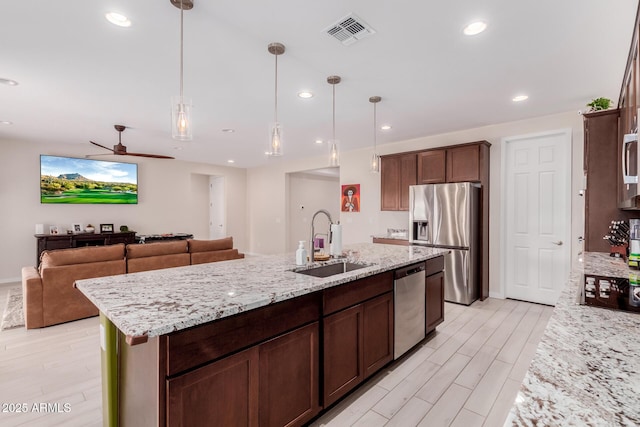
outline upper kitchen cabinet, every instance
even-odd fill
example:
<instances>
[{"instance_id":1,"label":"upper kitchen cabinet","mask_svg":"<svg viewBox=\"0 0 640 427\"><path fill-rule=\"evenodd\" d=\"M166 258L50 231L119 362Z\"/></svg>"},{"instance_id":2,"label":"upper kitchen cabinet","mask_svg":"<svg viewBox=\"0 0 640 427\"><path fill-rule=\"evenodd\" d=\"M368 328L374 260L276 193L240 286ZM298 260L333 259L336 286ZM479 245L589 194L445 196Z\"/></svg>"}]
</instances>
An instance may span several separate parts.
<instances>
[{"instance_id":1,"label":"upper kitchen cabinet","mask_svg":"<svg viewBox=\"0 0 640 427\"><path fill-rule=\"evenodd\" d=\"M420 152L417 154L418 170L418 178L417 183L420 184L445 183L446 179L446 154L447 150L442 149Z\"/></svg>"},{"instance_id":2,"label":"upper kitchen cabinet","mask_svg":"<svg viewBox=\"0 0 640 427\"><path fill-rule=\"evenodd\" d=\"M417 180L418 184L422 184L460 182L483 182L484 165L488 165L489 142L483 141L470 143L429 150L424 151L417 153L418 167L418 175Z\"/></svg>"},{"instance_id":3,"label":"upper kitchen cabinet","mask_svg":"<svg viewBox=\"0 0 640 427\"><path fill-rule=\"evenodd\" d=\"M416 153L403 153L403 154L384 156L381 157L381 210L386 211L407 211L409 208L409 186L416 184Z\"/></svg>"}]
</instances>

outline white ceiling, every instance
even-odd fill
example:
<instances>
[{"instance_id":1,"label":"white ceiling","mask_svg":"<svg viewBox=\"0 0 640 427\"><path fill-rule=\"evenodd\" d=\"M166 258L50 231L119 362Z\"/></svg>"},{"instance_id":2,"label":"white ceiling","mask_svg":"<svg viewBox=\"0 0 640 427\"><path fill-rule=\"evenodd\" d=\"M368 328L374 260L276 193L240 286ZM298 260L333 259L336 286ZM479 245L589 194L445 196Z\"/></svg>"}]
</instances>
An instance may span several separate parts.
<instances>
[{"instance_id":1,"label":"white ceiling","mask_svg":"<svg viewBox=\"0 0 640 427\"><path fill-rule=\"evenodd\" d=\"M0 121L12 121L14 125L0 125L0 139L10 140L82 144L89 155L105 152L87 141L91 140L110 146L118 141L114 123L129 126L122 139L129 151L170 155L180 159L218 164L234 159L237 167L252 167L272 162L327 154L327 146L313 141L331 138L331 87L325 79L338 74L343 80L336 88L336 136L345 151L373 145L373 108L367 98L379 94L378 123L390 123L393 130L377 132L379 144L584 108L592 98L603 96L617 101L632 34L638 0L544 0L532 1L484 0L429 1L407 0L346 0L317 2L301 0L194 0L194 9L184 12L184 92L194 103L194 141L179 144L170 137L170 97L179 94L179 11L167 0L31 0L3 2L0 8L0 78L18 80L19 86L0 85ZM287 52L279 58L279 118L284 128L284 158L266 158L267 134L274 115L274 57L266 49L270 42L284 43ZM321 31L352 11L372 27L377 33L348 47ZM129 28L117 28L103 18L109 10L127 15L134 24ZM462 35L462 27L481 17L490 27L474 38ZM307 101L296 97L300 89L312 90L316 95ZM531 97L518 105L510 99L523 92ZM224 128L234 128L236 133L222 133Z\"/></svg>"}]
</instances>

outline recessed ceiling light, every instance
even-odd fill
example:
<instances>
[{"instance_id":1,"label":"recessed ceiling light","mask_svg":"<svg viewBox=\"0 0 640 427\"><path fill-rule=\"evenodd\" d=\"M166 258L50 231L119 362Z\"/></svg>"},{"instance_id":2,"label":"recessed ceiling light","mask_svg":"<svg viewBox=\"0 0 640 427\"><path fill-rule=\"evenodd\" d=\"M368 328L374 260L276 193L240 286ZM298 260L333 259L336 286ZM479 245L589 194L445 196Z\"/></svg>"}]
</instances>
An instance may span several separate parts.
<instances>
[{"instance_id":1,"label":"recessed ceiling light","mask_svg":"<svg viewBox=\"0 0 640 427\"><path fill-rule=\"evenodd\" d=\"M235 163L235 161L231 159L227 160L227 163L231 163L229 164Z\"/></svg>"},{"instance_id":2,"label":"recessed ceiling light","mask_svg":"<svg viewBox=\"0 0 640 427\"><path fill-rule=\"evenodd\" d=\"M318 139L314 141L316 142L314 143L318 144L322 144L324 141L322 139Z\"/></svg>"},{"instance_id":3,"label":"recessed ceiling light","mask_svg":"<svg viewBox=\"0 0 640 427\"><path fill-rule=\"evenodd\" d=\"M392 129L392 126L390 125L383 125L379 128L382 130L388 130Z\"/></svg>"},{"instance_id":4,"label":"recessed ceiling light","mask_svg":"<svg viewBox=\"0 0 640 427\"><path fill-rule=\"evenodd\" d=\"M0 124L3 125L10 125L14 123L10 121L9 121L0 121Z\"/></svg>"},{"instance_id":5,"label":"recessed ceiling light","mask_svg":"<svg viewBox=\"0 0 640 427\"><path fill-rule=\"evenodd\" d=\"M528 99L528 96L526 95L518 95L512 98L513 103L514 102L520 102L524 101Z\"/></svg>"},{"instance_id":6,"label":"recessed ceiling light","mask_svg":"<svg viewBox=\"0 0 640 427\"><path fill-rule=\"evenodd\" d=\"M472 23L471 23L466 26L463 31L464 34L469 36L476 35L486 30L487 26L486 22L481 21L477 21Z\"/></svg>"},{"instance_id":7,"label":"recessed ceiling light","mask_svg":"<svg viewBox=\"0 0 640 427\"><path fill-rule=\"evenodd\" d=\"M315 95L312 92L308 91L302 91L298 93L298 97L305 99L311 98Z\"/></svg>"},{"instance_id":8,"label":"recessed ceiling light","mask_svg":"<svg viewBox=\"0 0 640 427\"><path fill-rule=\"evenodd\" d=\"M183 147L181 146L173 146L172 148L175 150L183 150Z\"/></svg>"},{"instance_id":9,"label":"recessed ceiling light","mask_svg":"<svg viewBox=\"0 0 640 427\"><path fill-rule=\"evenodd\" d=\"M9 79L0 78L0 83L12 86L17 86L19 83L17 81Z\"/></svg>"},{"instance_id":10,"label":"recessed ceiling light","mask_svg":"<svg viewBox=\"0 0 640 427\"><path fill-rule=\"evenodd\" d=\"M235 131L235 129L230 128L229 128L222 129L222 132L227 133L234 133Z\"/></svg>"},{"instance_id":11,"label":"recessed ceiling light","mask_svg":"<svg viewBox=\"0 0 640 427\"><path fill-rule=\"evenodd\" d=\"M105 18L111 23L117 26L122 27L130 27L132 23L131 22L127 17L123 15L116 12L110 12L106 14L105 13Z\"/></svg>"}]
</instances>

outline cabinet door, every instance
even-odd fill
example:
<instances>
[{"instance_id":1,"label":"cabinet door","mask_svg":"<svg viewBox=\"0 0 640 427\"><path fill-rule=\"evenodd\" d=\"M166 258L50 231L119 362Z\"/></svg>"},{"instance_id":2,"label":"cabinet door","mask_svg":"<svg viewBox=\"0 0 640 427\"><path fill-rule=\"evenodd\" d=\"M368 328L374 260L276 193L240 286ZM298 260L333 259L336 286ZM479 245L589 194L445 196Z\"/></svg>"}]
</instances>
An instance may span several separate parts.
<instances>
[{"instance_id":1,"label":"cabinet door","mask_svg":"<svg viewBox=\"0 0 640 427\"><path fill-rule=\"evenodd\" d=\"M446 181L446 176L445 172L446 168L446 150L442 149L443 150L432 150L420 153L417 154L417 180L418 184L443 183Z\"/></svg>"},{"instance_id":2,"label":"cabinet door","mask_svg":"<svg viewBox=\"0 0 640 427\"><path fill-rule=\"evenodd\" d=\"M168 425L175 426L254 426L258 426L259 355L258 346L249 349L228 357L167 381L167 390L168 408L167 413Z\"/></svg>"},{"instance_id":3,"label":"cabinet door","mask_svg":"<svg viewBox=\"0 0 640 427\"><path fill-rule=\"evenodd\" d=\"M300 426L315 416L320 411L319 396L319 324L316 322L298 329L260 345L259 426Z\"/></svg>"},{"instance_id":4,"label":"cabinet door","mask_svg":"<svg viewBox=\"0 0 640 427\"><path fill-rule=\"evenodd\" d=\"M446 181L451 182L480 181L480 144L464 146L448 149L447 152L447 162L446 173L447 177Z\"/></svg>"},{"instance_id":5,"label":"cabinet door","mask_svg":"<svg viewBox=\"0 0 640 427\"><path fill-rule=\"evenodd\" d=\"M398 192L399 197L398 204L398 210L405 211L409 211L409 186L416 184L416 154L409 154L401 157L400 160L400 180Z\"/></svg>"},{"instance_id":6,"label":"cabinet door","mask_svg":"<svg viewBox=\"0 0 640 427\"><path fill-rule=\"evenodd\" d=\"M396 156L392 157L383 157L381 160L381 210L396 211L399 209L399 198L398 191L400 184L400 158Z\"/></svg>"},{"instance_id":7,"label":"cabinet door","mask_svg":"<svg viewBox=\"0 0 640 427\"><path fill-rule=\"evenodd\" d=\"M364 303L363 315L364 357L364 377L366 378L373 374L393 359L394 320L393 303L393 293L389 292L374 299Z\"/></svg>"},{"instance_id":8,"label":"cabinet door","mask_svg":"<svg viewBox=\"0 0 640 427\"><path fill-rule=\"evenodd\" d=\"M441 270L441 272L429 276L425 279L426 293L425 291L426 323L426 332L428 333L435 329L435 327L444 321L444 274Z\"/></svg>"},{"instance_id":9,"label":"cabinet door","mask_svg":"<svg viewBox=\"0 0 640 427\"><path fill-rule=\"evenodd\" d=\"M364 341L362 332L363 328L363 305L360 304L323 318L324 333L323 337L324 349L324 388L323 401L325 408L331 404L358 385L364 379L363 358L363 351Z\"/></svg>"}]
</instances>

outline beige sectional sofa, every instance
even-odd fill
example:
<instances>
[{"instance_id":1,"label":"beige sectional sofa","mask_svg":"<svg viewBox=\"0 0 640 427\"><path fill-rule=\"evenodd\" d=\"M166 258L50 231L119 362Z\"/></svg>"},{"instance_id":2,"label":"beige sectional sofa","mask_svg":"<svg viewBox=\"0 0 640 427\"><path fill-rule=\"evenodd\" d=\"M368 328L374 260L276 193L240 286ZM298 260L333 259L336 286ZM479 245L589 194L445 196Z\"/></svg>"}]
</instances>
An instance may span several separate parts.
<instances>
[{"instance_id":1,"label":"beige sectional sofa","mask_svg":"<svg viewBox=\"0 0 640 427\"><path fill-rule=\"evenodd\" d=\"M152 270L226 260L244 258L244 254L238 253L237 249L233 249L233 240L231 236L223 239L213 240L186 240L140 244L99 246L43 251L39 268L31 266L22 268L23 307L26 329L38 328L98 315L98 309L80 292L73 286L76 280Z\"/></svg>"}]
</instances>

